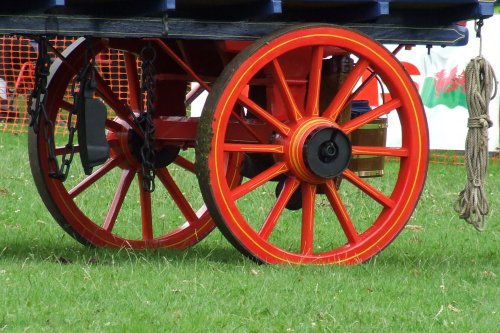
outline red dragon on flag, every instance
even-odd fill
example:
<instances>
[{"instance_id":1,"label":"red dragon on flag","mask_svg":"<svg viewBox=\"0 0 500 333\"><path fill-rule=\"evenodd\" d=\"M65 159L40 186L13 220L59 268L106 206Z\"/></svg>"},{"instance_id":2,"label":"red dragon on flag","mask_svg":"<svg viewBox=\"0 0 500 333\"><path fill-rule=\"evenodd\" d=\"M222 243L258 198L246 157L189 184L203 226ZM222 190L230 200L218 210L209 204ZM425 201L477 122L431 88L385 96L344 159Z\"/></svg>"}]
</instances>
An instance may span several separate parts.
<instances>
[{"instance_id":1,"label":"red dragon on flag","mask_svg":"<svg viewBox=\"0 0 500 333\"><path fill-rule=\"evenodd\" d=\"M424 82L421 92L421 97L425 106L431 108L440 105L444 105L449 108L453 108L459 106L467 107L465 93L465 81L464 70L458 75L458 66L455 66L448 72L444 69L437 72L434 77L427 77Z\"/></svg>"}]
</instances>

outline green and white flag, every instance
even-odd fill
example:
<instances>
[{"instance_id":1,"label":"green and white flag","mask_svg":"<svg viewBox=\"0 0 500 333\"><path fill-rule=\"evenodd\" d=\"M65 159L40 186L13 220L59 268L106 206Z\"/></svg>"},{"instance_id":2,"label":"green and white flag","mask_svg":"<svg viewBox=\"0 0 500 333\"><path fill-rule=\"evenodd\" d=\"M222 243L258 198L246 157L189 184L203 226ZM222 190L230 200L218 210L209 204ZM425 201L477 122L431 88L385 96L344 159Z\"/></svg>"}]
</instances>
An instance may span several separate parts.
<instances>
[{"instance_id":1,"label":"green and white flag","mask_svg":"<svg viewBox=\"0 0 500 333\"><path fill-rule=\"evenodd\" d=\"M433 47L428 55L427 47L418 46L410 50L401 51L397 56L402 62L418 87L425 108L429 126L431 149L458 150L464 150L467 131L468 114L464 87L465 81L464 70L470 60L479 55L479 41L475 36L473 22L469 22L468 27L470 34L469 45L460 47ZM483 55L492 65L499 79L500 77L500 45L499 41L500 23L500 15L498 14L486 20L482 31L483 39ZM500 91L490 104L489 113L494 125L489 130L489 152L497 151L499 144L499 125ZM400 146L400 132L399 125L393 121L389 115L388 146ZM394 45L387 48L393 49Z\"/></svg>"}]
</instances>

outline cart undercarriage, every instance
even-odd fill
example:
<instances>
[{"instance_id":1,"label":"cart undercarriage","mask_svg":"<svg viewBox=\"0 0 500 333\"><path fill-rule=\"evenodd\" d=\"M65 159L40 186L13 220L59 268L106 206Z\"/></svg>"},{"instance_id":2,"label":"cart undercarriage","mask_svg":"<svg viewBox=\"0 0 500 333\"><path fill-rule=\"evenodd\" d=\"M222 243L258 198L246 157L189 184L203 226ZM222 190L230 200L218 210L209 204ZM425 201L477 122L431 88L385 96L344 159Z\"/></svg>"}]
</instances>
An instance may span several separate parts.
<instances>
[{"instance_id":1,"label":"cart undercarriage","mask_svg":"<svg viewBox=\"0 0 500 333\"><path fill-rule=\"evenodd\" d=\"M0 33L25 35L38 42L39 57L31 107L32 124L29 135L29 156L35 183L44 203L62 228L82 243L95 246L127 247L136 249L166 247L184 249L197 243L217 227L240 252L261 263L333 263L352 264L367 260L387 246L403 228L417 204L425 182L429 146L425 113L416 87L395 55L403 48L415 45L458 46L467 44L468 31L460 21L486 18L493 13L493 2L476 0L442 0L270 1L246 0L205 2L198 0L127 1L109 0L49 0L33 2L21 9L11 0L0 11ZM398 147L385 147L386 118L389 114L397 120L402 140ZM52 36L84 36L61 53L49 43ZM209 94L200 117L191 114L190 103L205 90ZM384 91L376 101L366 99L366 90L376 86ZM118 63L125 71L113 73L103 71L102 63ZM55 135L55 127L61 124L67 127L66 135ZM116 92L113 81L126 86L126 95ZM128 216L125 207L137 207L138 213ZM389 51L380 43L398 45Z\"/></svg>"}]
</instances>

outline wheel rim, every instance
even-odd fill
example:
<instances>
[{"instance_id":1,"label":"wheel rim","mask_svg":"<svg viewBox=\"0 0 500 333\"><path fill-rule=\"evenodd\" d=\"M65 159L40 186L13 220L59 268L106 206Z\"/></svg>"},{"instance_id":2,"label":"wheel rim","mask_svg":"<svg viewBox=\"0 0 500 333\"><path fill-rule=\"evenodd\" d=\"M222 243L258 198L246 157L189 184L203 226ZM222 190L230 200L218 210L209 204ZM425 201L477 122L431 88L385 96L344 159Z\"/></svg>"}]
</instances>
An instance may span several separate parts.
<instances>
[{"instance_id":1,"label":"wheel rim","mask_svg":"<svg viewBox=\"0 0 500 333\"><path fill-rule=\"evenodd\" d=\"M332 26L318 25L289 28L263 38L237 56L218 79L206 104L201 122L210 131L198 132L197 164L204 165L199 182L204 198L217 224L232 243L246 255L258 261L272 263L357 263L368 259L388 245L406 224L418 200L425 180L428 143L425 115L416 89L401 65L384 47L365 36L350 30ZM363 180L343 165L338 166L339 172L344 180L338 190L335 177L315 170L304 155L306 144L319 131L339 131L344 138L370 121L389 113L398 120L403 129L400 147L389 148L354 145L349 153L341 153L339 165L354 156L390 156L397 160L390 165L393 170L382 182ZM272 155L275 162L262 172L233 189L227 186L221 167L223 154L234 152L260 152ZM368 69L377 75L390 92L390 99L383 102L365 115L342 124L338 122L339 114L359 92L361 78ZM326 103L322 103L322 69L325 59L340 54L352 54L358 61L336 94ZM273 136L246 144L232 142L228 132L229 124L235 121L234 110L242 107L272 129ZM264 212L256 217L244 201L256 201L261 193L272 192L267 189L277 176L286 178L272 203L259 206ZM263 106L251 100L245 92L251 86L264 79L272 102ZM300 213L294 213L285 209L290 199L299 191L302 209ZM307 66L290 65L290 59L308 59Z\"/></svg>"},{"instance_id":2,"label":"wheel rim","mask_svg":"<svg viewBox=\"0 0 500 333\"><path fill-rule=\"evenodd\" d=\"M103 73L99 68L98 79L98 93L109 109L107 123L107 137L111 150L111 158L87 177L83 175L77 157L72 164L68 180L64 183L48 176L48 148L43 136L30 133L30 158L34 177L39 191L46 205L61 226L74 237L83 243L98 246L141 248L169 247L181 249L195 244L213 230L214 226L200 195L193 191L192 186L195 181L194 152L190 149L175 156L174 162L165 167L157 168L157 190L153 193L144 192L142 185L141 165L131 140L133 124L125 112L137 111L141 102L139 86L140 79L137 69L137 58L144 43L138 40L110 40L104 41L95 39L92 44L97 57L108 54L108 49L121 51L109 53L110 61L121 61L126 73ZM85 63L85 43L82 38L64 52L65 61L57 60L51 69L47 106L49 117L52 121L62 121L71 105L64 96L75 74ZM229 177L237 183L238 155L232 155L227 161ZM126 78L127 93L114 91L109 87L110 80L116 80L122 85ZM65 137L56 142L56 146L64 146ZM129 206L135 207L134 212L126 215ZM40 129L44 127L44 120L41 116ZM184 102L185 95L179 95L180 99ZM56 149L59 160L61 149Z\"/></svg>"}]
</instances>

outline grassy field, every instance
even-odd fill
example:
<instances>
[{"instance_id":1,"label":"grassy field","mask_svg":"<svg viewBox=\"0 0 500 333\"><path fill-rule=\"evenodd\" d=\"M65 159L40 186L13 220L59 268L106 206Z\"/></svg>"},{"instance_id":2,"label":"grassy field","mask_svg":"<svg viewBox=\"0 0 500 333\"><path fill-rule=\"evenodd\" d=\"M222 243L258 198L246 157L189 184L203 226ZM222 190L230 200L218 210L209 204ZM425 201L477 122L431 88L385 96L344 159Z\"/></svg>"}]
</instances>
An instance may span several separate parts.
<instances>
[{"instance_id":1,"label":"grassy field","mask_svg":"<svg viewBox=\"0 0 500 333\"><path fill-rule=\"evenodd\" d=\"M488 192L491 208L488 230L480 234L457 217L451 206L464 183L465 171L462 167L431 165L426 187L419 205L408 226L388 248L368 263L352 267L323 266L317 267L259 266L244 258L216 231L195 247L183 252L162 250L137 252L84 248L61 230L46 210L36 192L29 169L25 135L0 134L0 309L0 331L13 332L146 332L150 331L183 332L500 332L500 164L491 165L489 171Z\"/></svg>"}]
</instances>

